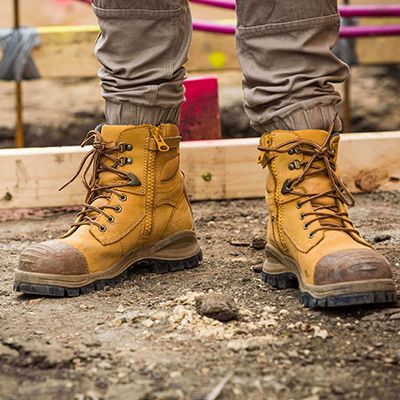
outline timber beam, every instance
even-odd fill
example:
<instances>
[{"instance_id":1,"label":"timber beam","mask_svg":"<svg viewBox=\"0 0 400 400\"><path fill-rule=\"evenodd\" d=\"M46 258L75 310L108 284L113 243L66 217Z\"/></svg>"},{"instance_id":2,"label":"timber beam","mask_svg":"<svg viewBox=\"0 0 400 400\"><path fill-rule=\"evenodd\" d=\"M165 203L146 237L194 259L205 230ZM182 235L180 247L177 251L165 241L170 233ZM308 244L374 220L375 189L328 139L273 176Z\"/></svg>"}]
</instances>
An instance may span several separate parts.
<instances>
[{"instance_id":1,"label":"timber beam","mask_svg":"<svg viewBox=\"0 0 400 400\"><path fill-rule=\"evenodd\" d=\"M87 150L74 146L68 147L14 149L0 150L0 209L70 206L79 205L84 197L84 188L78 179L60 193L57 189L70 179ZM184 142L181 147L182 167L185 172L188 191L192 200L208 200L257 198L264 196L266 171L256 164L258 138L236 139ZM400 190L400 132L381 132L379 133L344 134L341 141L339 163L343 179L353 192L383 190Z\"/></svg>"}]
</instances>

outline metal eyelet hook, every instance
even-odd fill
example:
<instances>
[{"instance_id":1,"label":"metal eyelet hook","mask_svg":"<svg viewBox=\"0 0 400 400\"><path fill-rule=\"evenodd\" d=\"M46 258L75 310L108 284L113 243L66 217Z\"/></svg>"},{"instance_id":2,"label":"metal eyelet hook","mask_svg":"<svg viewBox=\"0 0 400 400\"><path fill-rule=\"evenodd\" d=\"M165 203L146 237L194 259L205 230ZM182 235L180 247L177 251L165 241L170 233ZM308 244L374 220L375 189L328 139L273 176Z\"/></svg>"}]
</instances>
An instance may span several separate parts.
<instances>
[{"instance_id":1,"label":"metal eyelet hook","mask_svg":"<svg viewBox=\"0 0 400 400\"><path fill-rule=\"evenodd\" d=\"M126 158L124 157L120 157L118 160L118 165L120 166L124 166L126 163Z\"/></svg>"}]
</instances>

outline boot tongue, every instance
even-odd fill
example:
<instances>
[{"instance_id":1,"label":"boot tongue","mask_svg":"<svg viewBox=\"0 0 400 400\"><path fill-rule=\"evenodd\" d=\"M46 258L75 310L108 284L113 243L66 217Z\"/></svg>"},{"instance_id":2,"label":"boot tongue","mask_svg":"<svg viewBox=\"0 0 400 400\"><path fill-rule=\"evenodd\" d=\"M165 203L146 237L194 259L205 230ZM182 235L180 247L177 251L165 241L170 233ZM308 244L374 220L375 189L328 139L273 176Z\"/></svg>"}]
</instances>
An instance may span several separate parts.
<instances>
[{"instance_id":1,"label":"boot tongue","mask_svg":"<svg viewBox=\"0 0 400 400\"><path fill-rule=\"evenodd\" d=\"M101 131L101 136L102 140L108 147L117 146L119 142L121 132L127 127L116 125L103 125ZM112 172L108 171L104 171L99 173L99 186L109 186L120 179L119 176ZM101 163L109 167L116 167L116 162L111 160L107 157L103 156L101 160ZM117 150L109 155L113 157L118 159L119 155Z\"/></svg>"},{"instance_id":2,"label":"boot tongue","mask_svg":"<svg viewBox=\"0 0 400 400\"><path fill-rule=\"evenodd\" d=\"M124 127L120 126L102 125L101 128L101 137L103 142L109 146L118 146L120 134ZM109 171L103 171L98 174L98 182L99 186L110 186L120 178L117 175ZM106 205L108 201L106 198L98 198L91 203L94 206L99 208ZM115 162L103 156L101 160L102 164L106 165L110 167L114 166ZM118 158L118 152L112 152L111 156ZM95 216L96 212L92 212L87 215L90 216ZM97 194L101 194L98 191Z\"/></svg>"},{"instance_id":3,"label":"boot tongue","mask_svg":"<svg viewBox=\"0 0 400 400\"><path fill-rule=\"evenodd\" d=\"M325 162L321 159L313 161L309 173L321 168L325 169L325 172L316 174L306 175L304 179L299 186L304 188L305 192L311 194L319 194L331 190L334 186L327 175ZM307 130L303 131L298 131L292 132L301 140L309 140L321 146L323 146L329 134L328 132L319 130ZM310 202L314 208L322 205L325 206L336 206L336 203L334 199L330 197L321 197ZM340 224L339 220L335 218L327 219L320 220L321 225L332 224L336 225ZM321 212L335 214L335 212L326 209L322 209ZM337 142L339 139L339 135L333 137L333 142ZM313 156L304 155L304 160L307 161ZM302 147L312 150L312 146L302 145ZM328 141L328 147L330 144Z\"/></svg>"}]
</instances>

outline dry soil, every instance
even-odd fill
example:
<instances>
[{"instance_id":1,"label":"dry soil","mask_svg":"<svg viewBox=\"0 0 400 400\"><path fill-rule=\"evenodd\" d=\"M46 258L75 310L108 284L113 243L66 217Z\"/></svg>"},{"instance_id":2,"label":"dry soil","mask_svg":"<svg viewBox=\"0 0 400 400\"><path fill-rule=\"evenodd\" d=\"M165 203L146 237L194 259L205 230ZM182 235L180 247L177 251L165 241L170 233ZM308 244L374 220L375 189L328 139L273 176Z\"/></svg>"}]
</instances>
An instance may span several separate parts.
<instances>
[{"instance_id":1,"label":"dry soil","mask_svg":"<svg viewBox=\"0 0 400 400\"><path fill-rule=\"evenodd\" d=\"M5 400L71 400L150 400L209 399L230 400L301 399L314 400L333 399L398 400L400 391L400 304L389 307L359 307L342 310L318 311L306 309L298 303L296 290L279 291L264 285L255 271L263 262L264 252L251 247L253 239L263 237L266 214L263 200L194 203L197 230L204 252L204 260L198 269L167 275L155 275L142 272L132 273L128 280L104 291L69 299L42 298L18 294L12 291L13 270L16 266L19 253L31 243L57 237L73 219L73 214L63 212L53 215L33 214L23 221L10 220L0 223L0 269L2 278L0 284L0 399ZM358 205L351 213L362 232L393 263L396 282L400 285L400 193L357 195ZM240 313L239 320L223 323L198 315L194 303L196 297L211 290L235 297ZM226 385L217 397L208 397L222 380Z\"/></svg>"}]
</instances>

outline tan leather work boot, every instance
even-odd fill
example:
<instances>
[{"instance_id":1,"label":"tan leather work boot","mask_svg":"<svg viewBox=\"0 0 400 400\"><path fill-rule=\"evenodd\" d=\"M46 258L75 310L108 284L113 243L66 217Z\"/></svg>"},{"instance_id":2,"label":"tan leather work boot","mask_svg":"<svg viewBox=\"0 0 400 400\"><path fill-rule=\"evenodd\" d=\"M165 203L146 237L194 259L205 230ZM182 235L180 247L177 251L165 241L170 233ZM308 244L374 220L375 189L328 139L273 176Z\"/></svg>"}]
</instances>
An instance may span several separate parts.
<instances>
[{"instance_id":1,"label":"tan leather work boot","mask_svg":"<svg viewBox=\"0 0 400 400\"><path fill-rule=\"evenodd\" d=\"M329 132L316 130L292 131L274 131L261 136L259 163L264 167L268 166L269 170L266 187L269 213L267 257L263 267L262 280L278 288L300 287L302 304L311 307L330 307L376 303L396 302L396 290L388 261L373 249L360 235L349 218L346 206L354 206L354 200L338 176L337 161L339 134L332 134L333 128Z\"/></svg>"},{"instance_id":2,"label":"tan leather work boot","mask_svg":"<svg viewBox=\"0 0 400 400\"><path fill-rule=\"evenodd\" d=\"M183 175L180 170L179 142L181 138L177 127L169 124L156 127L151 125L133 126L104 126L100 129L89 132L83 146L92 142L93 148L83 160L76 177L85 165L83 181L88 191L84 206L71 228L61 239L49 241L31 246L21 256L19 266L15 273L15 290L27 293L54 296L74 296L104 287L115 282L118 277L126 277L128 269L143 265L152 272L162 273L195 267L201 259L201 251L193 229L192 212L185 192ZM85 178L91 168L92 172L90 179Z\"/></svg>"}]
</instances>

